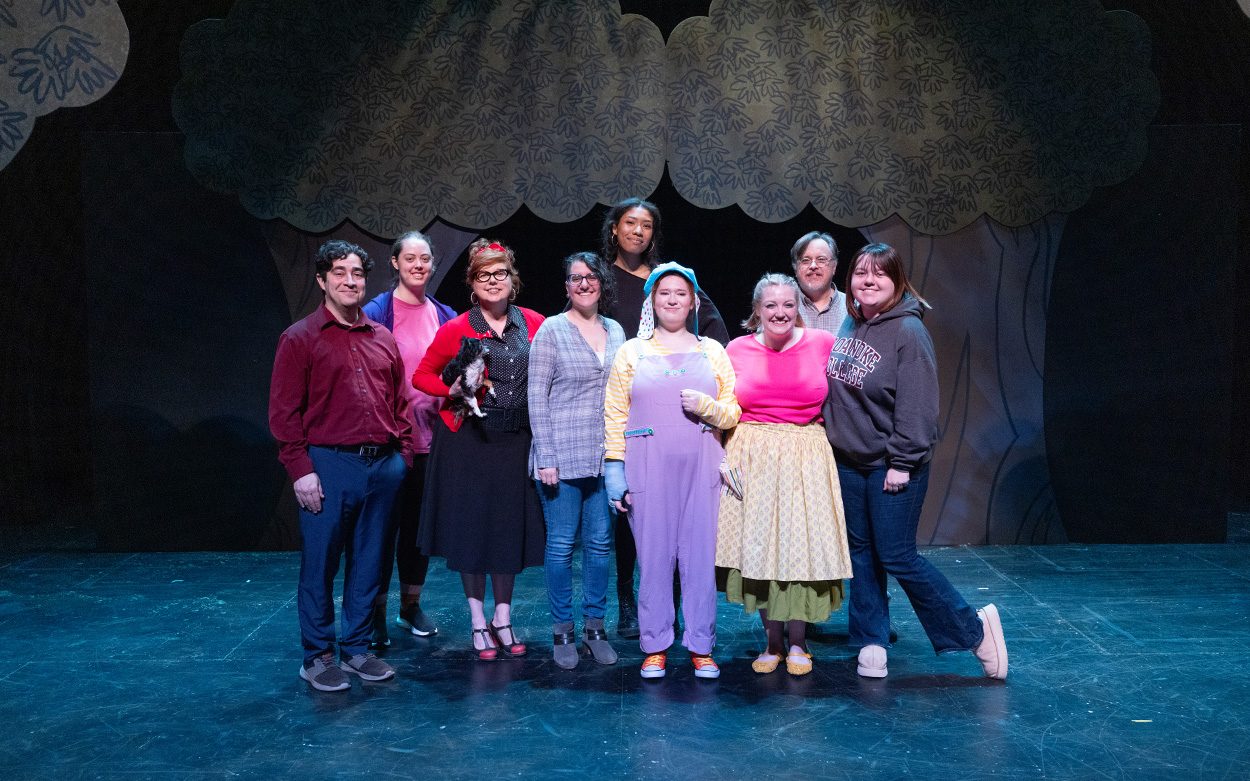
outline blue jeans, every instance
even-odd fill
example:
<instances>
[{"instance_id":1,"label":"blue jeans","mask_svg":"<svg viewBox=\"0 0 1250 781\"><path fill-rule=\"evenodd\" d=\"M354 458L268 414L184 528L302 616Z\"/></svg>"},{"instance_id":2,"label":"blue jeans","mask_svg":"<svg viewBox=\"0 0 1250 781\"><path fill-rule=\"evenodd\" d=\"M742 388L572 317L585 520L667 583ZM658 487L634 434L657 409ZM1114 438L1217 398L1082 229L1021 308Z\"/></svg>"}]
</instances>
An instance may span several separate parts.
<instances>
[{"instance_id":1,"label":"blue jeans","mask_svg":"<svg viewBox=\"0 0 1250 781\"><path fill-rule=\"evenodd\" d=\"M917 551L916 540L919 519L928 484L929 466L925 464L912 472L910 481L903 491L893 495L883 491L887 467L863 469L838 464L838 470L844 507L853 577L850 584L849 625L850 645L857 647L872 645L889 647L890 621L886 596L887 573L895 578L909 599L927 635L938 653L976 649L983 639L983 627L976 613L943 575Z\"/></svg>"},{"instance_id":2,"label":"blue jeans","mask_svg":"<svg viewBox=\"0 0 1250 781\"><path fill-rule=\"evenodd\" d=\"M297 603L305 662L334 649L335 640L335 618L333 585L342 557L346 554L342 616L341 654L348 657L367 652L372 634L371 622L373 607L379 588L381 563L396 494L405 476L406 464L398 451L379 458L367 458L313 445L308 451L325 494L319 514L300 509L301 565Z\"/></svg>"},{"instance_id":3,"label":"blue jeans","mask_svg":"<svg viewBox=\"0 0 1250 781\"><path fill-rule=\"evenodd\" d=\"M572 612L572 557L576 535L580 525L583 544L583 617L603 620L606 611L611 523L603 478L599 476L560 481L556 486L537 485L547 527L544 567L553 623L571 623L574 619Z\"/></svg>"}]
</instances>

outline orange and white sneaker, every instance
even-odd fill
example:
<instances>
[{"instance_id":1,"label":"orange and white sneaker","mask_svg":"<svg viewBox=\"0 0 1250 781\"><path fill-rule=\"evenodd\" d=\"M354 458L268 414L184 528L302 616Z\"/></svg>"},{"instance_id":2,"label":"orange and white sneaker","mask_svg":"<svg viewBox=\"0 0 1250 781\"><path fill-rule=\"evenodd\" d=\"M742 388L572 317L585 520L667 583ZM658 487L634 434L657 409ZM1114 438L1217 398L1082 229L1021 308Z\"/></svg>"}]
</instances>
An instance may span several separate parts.
<instances>
[{"instance_id":1,"label":"orange and white sneaker","mask_svg":"<svg viewBox=\"0 0 1250 781\"><path fill-rule=\"evenodd\" d=\"M705 678L715 678L719 677L720 671L718 666L713 660L710 655L697 655L691 651L691 661L694 666L696 677Z\"/></svg>"},{"instance_id":2,"label":"orange and white sneaker","mask_svg":"<svg viewBox=\"0 0 1250 781\"><path fill-rule=\"evenodd\" d=\"M660 678L665 676L666 672L666 652L659 652L661 653L651 654L646 657L642 665L640 674L642 678Z\"/></svg>"}]
</instances>

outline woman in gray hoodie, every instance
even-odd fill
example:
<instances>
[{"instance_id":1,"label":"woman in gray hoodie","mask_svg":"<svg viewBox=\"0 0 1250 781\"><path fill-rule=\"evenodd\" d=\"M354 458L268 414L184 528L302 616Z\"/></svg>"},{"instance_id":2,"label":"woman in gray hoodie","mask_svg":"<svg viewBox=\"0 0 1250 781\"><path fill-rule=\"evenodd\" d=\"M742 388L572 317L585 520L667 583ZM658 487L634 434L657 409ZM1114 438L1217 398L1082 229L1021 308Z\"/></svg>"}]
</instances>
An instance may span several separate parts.
<instances>
[{"instance_id":1,"label":"woman in gray hoodie","mask_svg":"<svg viewBox=\"0 0 1250 781\"><path fill-rule=\"evenodd\" d=\"M975 612L942 574L916 550L917 526L928 483L929 463L937 437L938 389L933 343L921 320L922 308L928 306L907 281L899 253L887 244L873 243L861 250L848 270L847 316L825 367L830 391L823 415L826 433L835 453L842 490L853 576L850 586L849 625L850 645L860 647L858 673L867 677L885 677L890 625L886 587L886 574L894 576L909 599L936 652L972 651L982 663L985 676L1002 679L1007 674L1007 656L998 611L993 604Z\"/></svg>"}]
</instances>

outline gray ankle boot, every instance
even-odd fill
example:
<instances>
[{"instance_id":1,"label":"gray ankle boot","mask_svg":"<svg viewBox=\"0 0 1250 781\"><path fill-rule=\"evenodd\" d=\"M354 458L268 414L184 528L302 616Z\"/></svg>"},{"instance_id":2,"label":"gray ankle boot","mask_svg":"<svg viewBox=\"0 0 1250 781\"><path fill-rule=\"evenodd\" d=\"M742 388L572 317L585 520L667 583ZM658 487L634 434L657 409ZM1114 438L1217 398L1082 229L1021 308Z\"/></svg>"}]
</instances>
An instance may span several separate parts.
<instances>
[{"instance_id":1,"label":"gray ankle boot","mask_svg":"<svg viewBox=\"0 0 1250 781\"><path fill-rule=\"evenodd\" d=\"M583 645L591 655L596 662L606 665L616 664L618 657L617 653L607 640L603 620L587 618L584 620L583 639Z\"/></svg>"},{"instance_id":2,"label":"gray ankle boot","mask_svg":"<svg viewBox=\"0 0 1250 781\"><path fill-rule=\"evenodd\" d=\"M566 669L573 669L578 665L579 655L577 650L573 623L553 623L553 653L556 664L560 667Z\"/></svg>"}]
</instances>

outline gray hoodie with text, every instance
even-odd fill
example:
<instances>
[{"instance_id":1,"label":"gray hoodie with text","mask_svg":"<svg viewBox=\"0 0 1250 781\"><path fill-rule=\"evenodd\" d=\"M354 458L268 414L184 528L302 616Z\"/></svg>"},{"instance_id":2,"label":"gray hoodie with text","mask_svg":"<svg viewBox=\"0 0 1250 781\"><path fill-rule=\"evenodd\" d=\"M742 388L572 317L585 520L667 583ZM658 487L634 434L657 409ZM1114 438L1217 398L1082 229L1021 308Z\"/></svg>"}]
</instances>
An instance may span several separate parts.
<instances>
[{"instance_id":1,"label":"gray hoodie with text","mask_svg":"<svg viewBox=\"0 0 1250 781\"><path fill-rule=\"evenodd\" d=\"M862 324L848 316L839 332L825 370L830 391L823 408L825 430L839 463L859 467L889 467L909 472L930 460L938 434L938 387L933 343L921 320L921 303L907 294L897 306Z\"/></svg>"}]
</instances>

